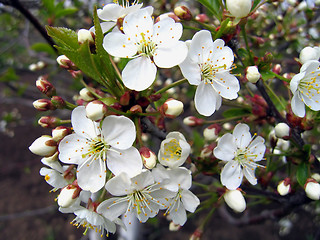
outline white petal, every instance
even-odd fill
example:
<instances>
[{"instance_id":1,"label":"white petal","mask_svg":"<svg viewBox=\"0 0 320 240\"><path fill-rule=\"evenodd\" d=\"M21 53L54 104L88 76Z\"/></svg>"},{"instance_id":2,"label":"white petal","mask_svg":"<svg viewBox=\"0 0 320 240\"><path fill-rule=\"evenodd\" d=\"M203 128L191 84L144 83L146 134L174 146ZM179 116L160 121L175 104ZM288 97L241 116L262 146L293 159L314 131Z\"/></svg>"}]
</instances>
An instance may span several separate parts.
<instances>
[{"instance_id":1,"label":"white petal","mask_svg":"<svg viewBox=\"0 0 320 240\"><path fill-rule=\"evenodd\" d=\"M224 46L224 44L223 40L219 39L218 39L213 43L215 44L211 60L215 65L222 67L218 69L218 72L223 72L227 69L228 69L232 66L234 59L233 51L228 47L226 46Z\"/></svg>"},{"instance_id":2,"label":"white petal","mask_svg":"<svg viewBox=\"0 0 320 240\"><path fill-rule=\"evenodd\" d=\"M129 148L125 150L121 150L112 148L107 152L107 164L108 168L113 174L118 175L123 172L124 172L129 175L128 176L132 177L138 174L142 171L142 160L139 152L136 148L132 147Z\"/></svg>"},{"instance_id":3,"label":"white petal","mask_svg":"<svg viewBox=\"0 0 320 240\"><path fill-rule=\"evenodd\" d=\"M213 86L218 93L218 94L224 98L232 100L238 97L238 94L237 94L240 89L240 87L238 79L233 75L228 72L223 72L225 73L216 73L215 75L216 77L212 83Z\"/></svg>"},{"instance_id":4,"label":"white petal","mask_svg":"<svg viewBox=\"0 0 320 240\"><path fill-rule=\"evenodd\" d=\"M188 55L193 62L200 63L204 63L211 55L214 50L214 45L212 40L212 36L210 32L206 30L202 30L198 32L193 36ZM224 41L220 39L223 43L224 46Z\"/></svg>"},{"instance_id":5,"label":"white petal","mask_svg":"<svg viewBox=\"0 0 320 240\"><path fill-rule=\"evenodd\" d=\"M155 182L152 174L149 170L145 170L145 168L141 173L137 175L132 178L131 177L131 181L134 185L134 188L137 190L142 190L146 187L153 184Z\"/></svg>"},{"instance_id":6,"label":"white petal","mask_svg":"<svg viewBox=\"0 0 320 240\"><path fill-rule=\"evenodd\" d=\"M151 86L155 79L156 75L157 69L155 65L150 59L150 58L143 56L136 58L128 62L124 69L122 73L123 82L126 87L132 90L141 91L145 90L146 89Z\"/></svg>"},{"instance_id":7,"label":"white petal","mask_svg":"<svg viewBox=\"0 0 320 240\"><path fill-rule=\"evenodd\" d=\"M197 196L192 193L191 191L187 190L184 189L181 193L181 199L185 209L190 212L194 212L197 207L200 203L200 201Z\"/></svg>"},{"instance_id":8,"label":"white petal","mask_svg":"<svg viewBox=\"0 0 320 240\"><path fill-rule=\"evenodd\" d=\"M179 198L175 203L174 201L174 207L173 205L172 209L169 214L172 219L172 221L176 224L178 224L182 226L184 225L187 219L187 217L186 212L182 203Z\"/></svg>"},{"instance_id":9,"label":"white petal","mask_svg":"<svg viewBox=\"0 0 320 240\"><path fill-rule=\"evenodd\" d=\"M74 132L79 135L85 138L91 138L91 139L96 137L98 132L97 125L91 120L86 117L86 111L84 106L80 106L75 108L72 112L71 117L71 121Z\"/></svg>"},{"instance_id":10,"label":"white petal","mask_svg":"<svg viewBox=\"0 0 320 240\"><path fill-rule=\"evenodd\" d=\"M46 177L45 179L47 183L55 188L57 188L59 189L64 187L69 184L68 183L59 172L55 171L55 170L43 167L43 168L40 169L40 175Z\"/></svg>"},{"instance_id":11,"label":"white petal","mask_svg":"<svg viewBox=\"0 0 320 240\"><path fill-rule=\"evenodd\" d=\"M240 123L236 125L233 131L233 135L235 139L236 144L238 148L242 149L248 146L251 141L251 135L249 131L250 130L249 126L245 124Z\"/></svg>"},{"instance_id":12,"label":"white petal","mask_svg":"<svg viewBox=\"0 0 320 240\"><path fill-rule=\"evenodd\" d=\"M132 146L133 143L136 137L136 131L134 123L129 118L122 116L117 116L111 115L107 117L103 120L103 121L101 129L101 133L103 134L104 139L108 145L110 145L119 149L127 149Z\"/></svg>"},{"instance_id":13,"label":"white petal","mask_svg":"<svg viewBox=\"0 0 320 240\"><path fill-rule=\"evenodd\" d=\"M188 49L185 43L181 41L178 41L177 43L170 47L161 47L159 46L156 50L154 56L154 61L157 66L161 68L170 68L175 66L179 64L186 58L188 51Z\"/></svg>"},{"instance_id":14,"label":"white petal","mask_svg":"<svg viewBox=\"0 0 320 240\"><path fill-rule=\"evenodd\" d=\"M117 24L114 22L102 22L100 25L103 33L104 33L108 32L111 28L115 26ZM94 31L94 28L93 29Z\"/></svg>"},{"instance_id":15,"label":"white petal","mask_svg":"<svg viewBox=\"0 0 320 240\"><path fill-rule=\"evenodd\" d=\"M117 4L111 3L104 6L103 9L98 9L97 12L99 18L105 21L117 21L118 18L121 17L123 11L123 7Z\"/></svg>"},{"instance_id":16,"label":"white petal","mask_svg":"<svg viewBox=\"0 0 320 240\"><path fill-rule=\"evenodd\" d=\"M221 98L211 85L212 84L206 84L202 81L197 88L196 90L195 97L195 106L197 110L201 115L208 116L212 115L219 108L221 104Z\"/></svg>"},{"instance_id":17,"label":"white petal","mask_svg":"<svg viewBox=\"0 0 320 240\"><path fill-rule=\"evenodd\" d=\"M88 147L88 140L77 134L73 133L73 134L68 135L62 139L58 147L59 153L59 158L61 162L68 164L79 164L79 163L82 158L82 154L86 153L84 152Z\"/></svg>"},{"instance_id":18,"label":"white petal","mask_svg":"<svg viewBox=\"0 0 320 240\"><path fill-rule=\"evenodd\" d=\"M122 174L117 175L108 181L107 182L105 186L106 190L110 193L115 196L123 196L129 194L133 192L134 188L131 187L131 181L129 176L125 173L120 173Z\"/></svg>"},{"instance_id":19,"label":"white petal","mask_svg":"<svg viewBox=\"0 0 320 240\"><path fill-rule=\"evenodd\" d=\"M266 147L264 143L265 142L263 138L260 136L258 136L252 141L248 147L248 150L251 156L252 155L255 157L249 157L249 159L255 161L255 162L258 161L262 160L263 157L266 149Z\"/></svg>"},{"instance_id":20,"label":"white petal","mask_svg":"<svg viewBox=\"0 0 320 240\"><path fill-rule=\"evenodd\" d=\"M104 48L110 55L124 58L131 57L137 53L137 48L131 38L126 35L121 33L122 32L111 32L106 35L103 40L103 46Z\"/></svg>"},{"instance_id":21,"label":"white petal","mask_svg":"<svg viewBox=\"0 0 320 240\"><path fill-rule=\"evenodd\" d=\"M228 188L228 189L233 190L237 189L241 184L243 176L243 173L239 164L238 163L238 162L232 160L232 161L227 162L227 163L224 167L221 172L221 183Z\"/></svg>"},{"instance_id":22,"label":"white petal","mask_svg":"<svg viewBox=\"0 0 320 240\"><path fill-rule=\"evenodd\" d=\"M256 185L257 184L257 180L255 176L255 167L246 165L246 167L243 167L243 173L246 178L252 185Z\"/></svg>"},{"instance_id":23,"label":"white petal","mask_svg":"<svg viewBox=\"0 0 320 240\"><path fill-rule=\"evenodd\" d=\"M192 60L188 57L186 57L186 58L179 66L184 77L188 80L190 84L195 85L199 85L201 81L201 70L199 66L196 62L190 61Z\"/></svg>"},{"instance_id":24,"label":"white petal","mask_svg":"<svg viewBox=\"0 0 320 240\"><path fill-rule=\"evenodd\" d=\"M291 100L291 108L294 114L301 118L305 116L305 106L301 99L299 97L299 92L296 92Z\"/></svg>"},{"instance_id":25,"label":"white petal","mask_svg":"<svg viewBox=\"0 0 320 240\"><path fill-rule=\"evenodd\" d=\"M316 70L319 67L320 63L319 61L315 60L310 60L303 64L300 70L300 72L304 72L309 73Z\"/></svg>"},{"instance_id":26,"label":"white petal","mask_svg":"<svg viewBox=\"0 0 320 240\"><path fill-rule=\"evenodd\" d=\"M77 172L77 176L78 184L83 190L85 190L89 191L93 193L98 191L103 187L104 187L106 179L106 163L98 158L96 159L89 159L83 164L78 166Z\"/></svg>"},{"instance_id":27,"label":"white petal","mask_svg":"<svg viewBox=\"0 0 320 240\"><path fill-rule=\"evenodd\" d=\"M301 72L303 73L296 74L295 77L294 75L290 82L290 88L293 94L295 94L295 92L296 92L301 79L305 76L305 72Z\"/></svg>"},{"instance_id":28,"label":"white petal","mask_svg":"<svg viewBox=\"0 0 320 240\"><path fill-rule=\"evenodd\" d=\"M213 152L215 157L219 159L224 161L228 161L232 160L235 156L237 149L236 142L235 144L235 139L233 135L229 133L227 133L222 136L218 142L218 144L216 148L215 147Z\"/></svg>"},{"instance_id":29,"label":"white petal","mask_svg":"<svg viewBox=\"0 0 320 240\"><path fill-rule=\"evenodd\" d=\"M175 23L175 22L172 18L168 17L161 20L154 25L153 37L153 41L160 47L162 45L170 46L179 40L181 37L183 29L181 23Z\"/></svg>"},{"instance_id":30,"label":"white petal","mask_svg":"<svg viewBox=\"0 0 320 240\"><path fill-rule=\"evenodd\" d=\"M307 106L311 109L315 111L319 111L320 109L320 105L319 100L320 100L319 96L315 95L317 96L312 96L312 93L309 89L310 92L307 96L305 91L303 94L303 100L306 105ZM318 93L313 93L316 94Z\"/></svg>"},{"instance_id":31,"label":"white petal","mask_svg":"<svg viewBox=\"0 0 320 240\"><path fill-rule=\"evenodd\" d=\"M168 171L170 176L171 181L176 184L177 184L179 188L184 189L188 189L190 188L192 184L192 180L191 171L183 167L179 167L179 168L172 169Z\"/></svg>"},{"instance_id":32,"label":"white petal","mask_svg":"<svg viewBox=\"0 0 320 240\"><path fill-rule=\"evenodd\" d=\"M97 208L97 213L99 213L103 215L106 218L112 221L113 221L117 218L122 214L126 212L128 206L128 202L122 198L111 198L107 200L106 200L99 204L99 205Z\"/></svg>"}]
</instances>

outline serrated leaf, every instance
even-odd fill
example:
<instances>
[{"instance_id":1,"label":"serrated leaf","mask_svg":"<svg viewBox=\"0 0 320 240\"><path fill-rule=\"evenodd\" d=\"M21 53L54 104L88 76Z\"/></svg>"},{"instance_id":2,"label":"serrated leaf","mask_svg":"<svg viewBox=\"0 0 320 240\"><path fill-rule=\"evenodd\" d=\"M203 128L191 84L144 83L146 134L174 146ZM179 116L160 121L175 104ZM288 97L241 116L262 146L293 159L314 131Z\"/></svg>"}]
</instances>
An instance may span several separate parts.
<instances>
[{"instance_id":1,"label":"serrated leaf","mask_svg":"<svg viewBox=\"0 0 320 240\"><path fill-rule=\"evenodd\" d=\"M51 55L55 55L56 54L54 50L51 46L52 45L50 45L46 43L36 43L31 46L31 49L37 52L45 52Z\"/></svg>"},{"instance_id":2,"label":"serrated leaf","mask_svg":"<svg viewBox=\"0 0 320 240\"><path fill-rule=\"evenodd\" d=\"M298 182L301 186L305 186L304 185L307 179L309 174L308 169L308 165L304 162L300 164L297 169L296 176Z\"/></svg>"},{"instance_id":3,"label":"serrated leaf","mask_svg":"<svg viewBox=\"0 0 320 240\"><path fill-rule=\"evenodd\" d=\"M233 109L229 109L223 112L223 114L222 114L224 118L228 118L235 117L240 116L238 117L248 114L250 114L250 111L248 109L236 108L231 108Z\"/></svg>"},{"instance_id":4,"label":"serrated leaf","mask_svg":"<svg viewBox=\"0 0 320 240\"><path fill-rule=\"evenodd\" d=\"M200 3L207 8L210 13L220 20L221 18L222 11L220 9L220 5L219 0L198 0L199 4Z\"/></svg>"},{"instance_id":5,"label":"serrated leaf","mask_svg":"<svg viewBox=\"0 0 320 240\"><path fill-rule=\"evenodd\" d=\"M56 27L46 26L46 29L48 33L48 35L52 37L57 44L58 44L60 48L67 48L75 50L79 48L80 47L78 43L78 37L76 32L70 29L61 27Z\"/></svg>"}]
</instances>

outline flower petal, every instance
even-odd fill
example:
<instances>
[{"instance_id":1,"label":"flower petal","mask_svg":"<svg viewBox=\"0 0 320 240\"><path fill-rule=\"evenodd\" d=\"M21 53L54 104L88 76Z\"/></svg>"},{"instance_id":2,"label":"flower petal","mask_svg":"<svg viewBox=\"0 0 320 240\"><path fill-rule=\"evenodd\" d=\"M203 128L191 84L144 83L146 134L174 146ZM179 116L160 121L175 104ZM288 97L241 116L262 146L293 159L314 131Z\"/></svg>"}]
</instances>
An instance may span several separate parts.
<instances>
[{"instance_id":1,"label":"flower petal","mask_svg":"<svg viewBox=\"0 0 320 240\"><path fill-rule=\"evenodd\" d=\"M175 22L172 18L168 17L161 20L154 25L153 37L153 41L160 47L162 45L170 46L174 44L181 38L182 34L183 28L181 23L175 23Z\"/></svg>"},{"instance_id":2,"label":"flower petal","mask_svg":"<svg viewBox=\"0 0 320 240\"><path fill-rule=\"evenodd\" d=\"M184 189L181 193L181 199L185 209L190 212L194 212L197 207L200 203L200 201L197 196L192 193L191 191Z\"/></svg>"},{"instance_id":3,"label":"flower petal","mask_svg":"<svg viewBox=\"0 0 320 240\"><path fill-rule=\"evenodd\" d=\"M299 92L296 92L293 96L293 98L291 100L291 108L294 114L301 118L305 116L305 106L301 99L299 97Z\"/></svg>"},{"instance_id":4,"label":"flower petal","mask_svg":"<svg viewBox=\"0 0 320 240\"><path fill-rule=\"evenodd\" d=\"M99 204L97 208L97 213L101 214L106 218L112 221L113 221L117 218L122 214L126 212L128 206L128 202L122 198L111 198L109 199L108 199Z\"/></svg>"},{"instance_id":5,"label":"flower petal","mask_svg":"<svg viewBox=\"0 0 320 240\"><path fill-rule=\"evenodd\" d=\"M153 184L155 182L154 179L154 178L151 172L145 169L144 168L141 173L137 175L132 178L131 177L131 181L134 185L134 189L137 190L141 190L148 186Z\"/></svg>"},{"instance_id":6,"label":"flower petal","mask_svg":"<svg viewBox=\"0 0 320 240\"><path fill-rule=\"evenodd\" d=\"M196 90L195 97L195 106L197 110L201 115L208 116L212 115L216 110L220 108L221 104L221 98L215 90L210 84L206 84L205 82L201 82L197 88Z\"/></svg>"},{"instance_id":7,"label":"flower petal","mask_svg":"<svg viewBox=\"0 0 320 240\"><path fill-rule=\"evenodd\" d=\"M108 192L115 196L123 196L132 193L134 189L131 185L131 180L129 176L124 172L123 172L108 180L105 186L105 187Z\"/></svg>"},{"instance_id":8,"label":"flower petal","mask_svg":"<svg viewBox=\"0 0 320 240\"><path fill-rule=\"evenodd\" d=\"M266 149L266 147L264 143L265 141L261 136L257 136L249 145L248 147L248 151L249 155L248 154L248 159L255 161L255 162L258 161L262 160L263 157Z\"/></svg>"},{"instance_id":9,"label":"flower petal","mask_svg":"<svg viewBox=\"0 0 320 240\"><path fill-rule=\"evenodd\" d=\"M201 81L201 70L198 64L197 63L192 61L191 58L187 57L186 58L179 66L184 77L188 80L190 84L195 85L199 85Z\"/></svg>"},{"instance_id":10,"label":"flower petal","mask_svg":"<svg viewBox=\"0 0 320 240\"><path fill-rule=\"evenodd\" d=\"M128 118L124 116L119 116L111 115L107 117L103 120L103 121L101 129L101 132L107 144L117 148L118 149L127 149L132 146L133 142L135 141L136 135L136 131L134 123Z\"/></svg>"},{"instance_id":11,"label":"flower petal","mask_svg":"<svg viewBox=\"0 0 320 240\"><path fill-rule=\"evenodd\" d=\"M198 32L193 36L188 55L189 58L190 56L191 61L198 63L203 63L207 61L207 60L211 55L215 49L214 50L214 45L212 40L212 36L210 32L206 30L202 30ZM224 46L224 41L220 39L215 43L222 42Z\"/></svg>"},{"instance_id":12,"label":"flower petal","mask_svg":"<svg viewBox=\"0 0 320 240\"><path fill-rule=\"evenodd\" d=\"M132 42L131 38L126 35L121 33L122 32L111 32L106 35L103 40L103 46L104 48L110 55L118 57L126 58L131 57L137 53L137 48L133 41Z\"/></svg>"},{"instance_id":13,"label":"flower petal","mask_svg":"<svg viewBox=\"0 0 320 240\"><path fill-rule=\"evenodd\" d=\"M251 135L249 131L250 130L249 126L245 124L240 123L236 125L233 131L233 135L235 139L236 144L238 148L243 149L247 147L251 141L252 140Z\"/></svg>"},{"instance_id":14,"label":"flower petal","mask_svg":"<svg viewBox=\"0 0 320 240\"><path fill-rule=\"evenodd\" d=\"M124 69L122 73L123 82L126 87L132 90L141 91L145 90L146 89L151 86L155 79L156 75L157 69L155 65L151 60L150 58L143 56L136 58L128 62Z\"/></svg>"},{"instance_id":15,"label":"flower petal","mask_svg":"<svg viewBox=\"0 0 320 240\"><path fill-rule=\"evenodd\" d=\"M185 43L186 42L178 41L173 45L169 47L163 47L159 46L156 50L154 56L154 61L157 66L161 68L170 68L179 64L186 58L188 51L188 49Z\"/></svg>"},{"instance_id":16,"label":"flower petal","mask_svg":"<svg viewBox=\"0 0 320 240\"><path fill-rule=\"evenodd\" d=\"M118 4L111 3L104 6L103 9L99 9L97 10L97 14L99 18L105 21L117 21L118 18L121 17L122 13L124 8Z\"/></svg>"},{"instance_id":17,"label":"flower petal","mask_svg":"<svg viewBox=\"0 0 320 240\"><path fill-rule=\"evenodd\" d=\"M96 123L86 117L86 111L84 106L80 106L75 108L72 112L71 117L71 121L74 132L79 135L85 138L96 138L99 132Z\"/></svg>"},{"instance_id":18,"label":"flower petal","mask_svg":"<svg viewBox=\"0 0 320 240\"><path fill-rule=\"evenodd\" d=\"M240 87L238 79L233 75L228 72L220 73L219 72L214 75L217 77L213 80L212 84L215 89L218 93L218 94L224 98L232 100L238 97L238 94L237 94L240 89Z\"/></svg>"},{"instance_id":19,"label":"flower petal","mask_svg":"<svg viewBox=\"0 0 320 240\"><path fill-rule=\"evenodd\" d=\"M82 155L84 152L88 147L88 140L82 137L75 133L68 135L62 139L58 147L59 153L59 158L61 162L68 164L79 164L80 160L82 159Z\"/></svg>"},{"instance_id":20,"label":"flower petal","mask_svg":"<svg viewBox=\"0 0 320 240\"><path fill-rule=\"evenodd\" d=\"M123 172L125 172L130 177L132 177L142 172L142 160L139 152L136 148L132 147L129 148L125 150L124 150L121 150L113 148L112 148L107 151L107 164L108 168L113 174L118 175Z\"/></svg>"},{"instance_id":21,"label":"flower petal","mask_svg":"<svg viewBox=\"0 0 320 240\"><path fill-rule=\"evenodd\" d=\"M238 162L232 160L228 162L227 163L222 170L220 178L221 178L221 183L228 188L228 189L233 190L237 189L241 184L243 176L243 171L242 173L241 167Z\"/></svg>"},{"instance_id":22,"label":"flower petal","mask_svg":"<svg viewBox=\"0 0 320 240\"><path fill-rule=\"evenodd\" d=\"M229 133L227 133L222 136L218 142L218 144L216 148L215 146L213 153L215 157L219 159L224 161L228 161L232 160L235 156L237 149L236 142L235 144L235 139L233 135Z\"/></svg>"},{"instance_id":23,"label":"flower petal","mask_svg":"<svg viewBox=\"0 0 320 240\"><path fill-rule=\"evenodd\" d=\"M187 219L187 217L185 209L179 198L176 202L175 200L173 207L172 205L172 209L169 214L172 219L172 221L176 224L180 224L178 225L183 226L185 223Z\"/></svg>"},{"instance_id":24,"label":"flower petal","mask_svg":"<svg viewBox=\"0 0 320 240\"><path fill-rule=\"evenodd\" d=\"M257 169L253 166L247 165L243 167L243 173L246 178L252 185L256 185L257 183L257 178L255 176L255 169Z\"/></svg>"}]
</instances>

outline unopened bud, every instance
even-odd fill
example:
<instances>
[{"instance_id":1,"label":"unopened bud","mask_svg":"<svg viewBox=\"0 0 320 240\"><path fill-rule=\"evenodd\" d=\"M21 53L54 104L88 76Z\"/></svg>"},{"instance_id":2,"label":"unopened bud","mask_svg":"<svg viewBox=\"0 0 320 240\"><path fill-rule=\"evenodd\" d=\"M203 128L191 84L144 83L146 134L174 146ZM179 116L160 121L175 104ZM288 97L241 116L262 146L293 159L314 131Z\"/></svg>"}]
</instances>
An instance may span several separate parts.
<instances>
[{"instance_id":1,"label":"unopened bud","mask_svg":"<svg viewBox=\"0 0 320 240\"><path fill-rule=\"evenodd\" d=\"M53 140L57 141L57 142L61 140L66 136L70 134L71 134L71 129L67 127L63 126L59 126L55 128L52 131L52 136Z\"/></svg>"},{"instance_id":2,"label":"unopened bud","mask_svg":"<svg viewBox=\"0 0 320 240\"><path fill-rule=\"evenodd\" d=\"M102 102L98 100L93 100L95 101L89 102L86 106L86 116L93 121L101 121L104 117L107 111L107 109L106 105Z\"/></svg>"},{"instance_id":3,"label":"unopened bud","mask_svg":"<svg viewBox=\"0 0 320 240\"><path fill-rule=\"evenodd\" d=\"M288 139L290 135L290 128L287 124L282 122L283 123L278 123L275 127L275 133L276 137L281 138Z\"/></svg>"},{"instance_id":4,"label":"unopened bud","mask_svg":"<svg viewBox=\"0 0 320 240\"><path fill-rule=\"evenodd\" d=\"M47 77L41 76L37 79L36 84L36 86L40 92L44 93L45 94L49 97L51 97L56 94L56 90L52 84L45 78Z\"/></svg>"},{"instance_id":5,"label":"unopened bud","mask_svg":"<svg viewBox=\"0 0 320 240\"><path fill-rule=\"evenodd\" d=\"M163 116L165 116L169 118L174 118L178 116L182 113L183 109L183 103L180 101L176 100L172 98L171 98L166 101L165 102L160 108L160 112L161 112Z\"/></svg>"},{"instance_id":6,"label":"unopened bud","mask_svg":"<svg viewBox=\"0 0 320 240\"><path fill-rule=\"evenodd\" d=\"M197 228L190 237L189 240L200 240L202 236L203 232L204 231L200 228Z\"/></svg>"},{"instance_id":7,"label":"unopened bud","mask_svg":"<svg viewBox=\"0 0 320 240\"><path fill-rule=\"evenodd\" d=\"M46 157L51 156L56 152L57 148L57 143L53 140L51 136L47 135L43 135L35 140L31 145L29 148L29 150L33 153L37 155Z\"/></svg>"},{"instance_id":8,"label":"unopened bud","mask_svg":"<svg viewBox=\"0 0 320 240\"><path fill-rule=\"evenodd\" d=\"M246 203L244 198L242 194L239 190L227 190L223 196L225 201L230 208L239 213L244 211L246 208Z\"/></svg>"},{"instance_id":9,"label":"unopened bud","mask_svg":"<svg viewBox=\"0 0 320 240\"><path fill-rule=\"evenodd\" d=\"M142 109L140 105L135 105L130 108L130 112L135 113L142 113Z\"/></svg>"},{"instance_id":10,"label":"unopened bud","mask_svg":"<svg viewBox=\"0 0 320 240\"><path fill-rule=\"evenodd\" d=\"M79 44L83 44L85 41L89 41L89 43L94 43L93 35L92 35L93 33L88 30L84 29L80 29L78 32L78 42Z\"/></svg>"},{"instance_id":11,"label":"unopened bud","mask_svg":"<svg viewBox=\"0 0 320 240\"><path fill-rule=\"evenodd\" d=\"M131 96L130 97L130 93L131 92L127 91L120 97L120 101L119 101L122 106L126 106L129 105Z\"/></svg>"},{"instance_id":12,"label":"unopened bud","mask_svg":"<svg viewBox=\"0 0 320 240\"><path fill-rule=\"evenodd\" d=\"M279 182L278 187L277 185L277 190L280 195L283 196L287 195L291 191L290 178L287 178Z\"/></svg>"},{"instance_id":13,"label":"unopened bud","mask_svg":"<svg viewBox=\"0 0 320 240\"><path fill-rule=\"evenodd\" d=\"M56 59L57 63L61 66L59 67L65 68L69 70L76 70L77 68L73 62L66 56L65 55L61 55Z\"/></svg>"},{"instance_id":14,"label":"unopened bud","mask_svg":"<svg viewBox=\"0 0 320 240\"><path fill-rule=\"evenodd\" d=\"M311 179L312 178L318 182L320 182L320 174L319 173L315 173L311 175Z\"/></svg>"},{"instance_id":15,"label":"unopened bud","mask_svg":"<svg viewBox=\"0 0 320 240\"><path fill-rule=\"evenodd\" d=\"M203 120L195 117L193 116L189 116L185 118L184 117L183 123L188 126L196 126L201 125L203 124Z\"/></svg>"},{"instance_id":16,"label":"unopened bud","mask_svg":"<svg viewBox=\"0 0 320 240\"><path fill-rule=\"evenodd\" d=\"M142 147L139 151L143 161L144 166L148 169L150 169L154 168L157 162L157 157L155 153L148 148L146 147Z\"/></svg>"},{"instance_id":17,"label":"unopened bud","mask_svg":"<svg viewBox=\"0 0 320 240\"><path fill-rule=\"evenodd\" d=\"M209 22L210 19L209 19L207 15L202 13L203 14L198 14L195 18L195 20L200 21L198 22L204 23Z\"/></svg>"},{"instance_id":18,"label":"unopened bud","mask_svg":"<svg viewBox=\"0 0 320 240\"><path fill-rule=\"evenodd\" d=\"M309 46L302 49L299 56L299 61L300 59L301 64L303 64L310 60L314 60L318 61L320 57L320 47L311 47Z\"/></svg>"},{"instance_id":19,"label":"unopened bud","mask_svg":"<svg viewBox=\"0 0 320 240\"><path fill-rule=\"evenodd\" d=\"M81 190L81 189L72 185L67 185L69 186L64 187L61 191L58 197L58 198L57 202L60 207L67 208L71 206L76 200L78 197Z\"/></svg>"},{"instance_id":20,"label":"unopened bud","mask_svg":"<svg viewBox=\"0 0 320 240\"><path fill-rule=\"evenodd\" d=\"M36 63L38 70L39 70L43 69L46 65L46 63L42 61L40 61Z\"/></svg>"},{"instance_id":21,"label":"unopened bud","mask_svg":"<svg viewBox=\"0 0 320 240\"><path fill-rule=\"evenodd\" d=\"M33 102L34 109L35 107L38 111L42 111L55 110L56 108L52 103L50 100L46 99L39 99Z\"/></svg>"},{"instance_id":22,"label":"unopened bud","mask_svg":"<svg viewBox=\"0 0 320 240\"><path fill-rule=\"evenodd\" d=\"M281 65L279 64L278 64L274 65L275 66L271 69L273 70L271 71L279 75L281 73L282 69Z\"/></svg>"},{"instance_id":23,"label":"unopened bud","mask_svg":"<svg viewBox=\"0 0 320 240\"><path fill-rule=\"evenodd\" d=\"M80 90L79 94L80 96L83 100L88 102L94 100L95 98L93 94L86 88L84 88Z\"/></svg>"},{"instance_id":24,"label":"unopened bud","mask_svg":"<svg viewBox=\"0 0 320 240\"><path fill-rule=\"evenodd\" d=\"M179 6L175 8L174 7L174 12L177 17L181 19L186 21L190 21L192 19L192 15L189 9L185 6Z\"/></svg>"},{"instance_id":25,"label":"unopened bud","mask_svg":"<svg viewBox=\"0 0 320 240\"><path fill-rule=\"evenodd\" d=\"M213 124L204 129L203 134L203 135L205 139L205 140L210 141L216 140L220 131L221 131L221 126L217 124Z\"/></svg>"},{"instance_id":26,"label":"unopened bud","mask_svg":"<svg viewBox=\"0 0 320 240\"><path fill-rule=\"evenodd\" d=\"M261 75L259 72L258 67L256 66L249 66L246 70L246 77L249 82L254 83L255 83L260 79Z\"/></svg>"},{"instance_id":27,"label":"unopened bud","mask_svg":"<svg viewBox=\"0 0 320 240\"><path fill-rule=\"evenodd\" d=\"M60 119L56 117L48 116L44 116L42 117L38 120L38 124L42 127L47 128L54 128L58 126L60 122Z\"/></svg>"},{"instance_id":28,"label":"unopened bud","mask_svg":"<svg viewBox=\"0 0 320 240\"><path fill-rule=\"evenodd\" d=\"M226 3L228 10L234 17L239 18L247 17L250 12L252 5L252 0L227 0Z\"/></svg>"},{"instance_id":29,"label":"unopened bud","mask_svg":"<svg viewBox=\"0 0 320 240\"><path fill-rule=\"evenodd\" d=\"M155 23L156 23L164 19L169 17L171 18L176 22L180 22L180 19L174 14L176 13L170 12L169 13L165 13L160 15L156 18Z\"/></svg>"},{"instance_id":30,"label":"unopened bud","mask_svg":"<svg viewBox=\"0 0 320 240\"><path fill-rule=\"evenodd\" d=\"M181 226L179 224L175 224L172 220L169 225L169 231L179 231L177 230L181 229Z\"/></svg>"},{"instance_id":31,"label":"unopened bud","mask_svg":"<svg viewBox=\"0 0 320 240\"><path fill-rule=\"evenodd\" d=\"M64 109L66 106L66 104L62 97L58 96L53 96L51 99L52 104L57 108L60 109Z\"/></svg>"},{"instance_id":32,"label":"unopened bud","mask_svg":"<svg viewBox=\"0 0 320 240\"><path fill-rule=\"evenodd\" d=\"M30 64L28 68L29 68L30 71L36 71L37 69L37 65L35 63L31 63L33 64Z\"/></svg>"},{"instance_id":33,"label":"unopened bud","mask_svg":"<svg viewBox=\"0 0 320 240\"><path fill-rule=\"evenodd\" d=\"M309 178L306 182L305 187L304 185L306 194L310 199L315 200L319 200L320 198L320 184L313 179Z\"/></svg>"}]
</instances>

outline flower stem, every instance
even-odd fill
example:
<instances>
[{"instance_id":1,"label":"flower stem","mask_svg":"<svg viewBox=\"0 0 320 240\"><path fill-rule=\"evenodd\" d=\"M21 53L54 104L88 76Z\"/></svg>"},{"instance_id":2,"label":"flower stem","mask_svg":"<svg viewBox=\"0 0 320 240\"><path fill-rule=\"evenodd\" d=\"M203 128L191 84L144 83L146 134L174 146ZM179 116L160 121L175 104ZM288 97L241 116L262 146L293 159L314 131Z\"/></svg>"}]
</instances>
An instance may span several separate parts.
<instances>
[{"instance_id":1,"label":"flower stem","mask_svg":"<svg viewBox=\"0 0 320 240\"><path fill-rule=\"evenodd\" d=\"M275 92L271 89L269 85L264 82L263 82L266 87L268 90L273 96L280 104L283 110L284 108L285 110L285 107L281 101L277 94L275 94Z\"/></svg>"},{"instance_id":2,"label":"flower stem","mask_svg":"<svg viewBox=\"0 0 320 240\"><path fill-rule=\"evenodd\" d=\"M187 79L183 78L183 79L177 81L171 84L170 84L156 92L157 93L153 93L156 95L156 94L160 94L166 91L167 91L167 90L179 85L184 83L187 82Z\"/></svg>"},{"instance_id":3,"label":"flower stem","mask_svg":"<svg viewBox=\"0 0 320 240\"><path fill-rule=\"evenodd\" d=\"M253 66L254 64L254 60L250 50L249 47L247 36L245 28L245 24L244 23L241 27L241 32L245 42L246 48L247 51L249 56L250 62Z\"/></svg>"},{"instance_id":4,"label":"flower stem","mask_svg":"<svg viewBox=\"0 0 320 240\"><path fill-rule=\"evenodd\" d=\"M236 116L228 118L213 120L209 121L205 121L202 123L207 124L212 124L222 122L226 122L234 120L241 119L241 118L250 116L252 114L243 114L245 115Z\"/></svg>"}]
</instances>

